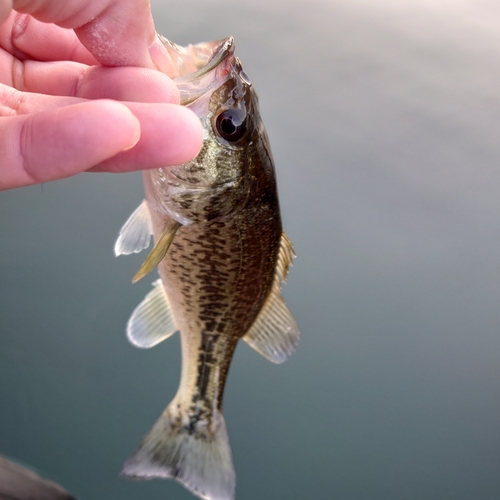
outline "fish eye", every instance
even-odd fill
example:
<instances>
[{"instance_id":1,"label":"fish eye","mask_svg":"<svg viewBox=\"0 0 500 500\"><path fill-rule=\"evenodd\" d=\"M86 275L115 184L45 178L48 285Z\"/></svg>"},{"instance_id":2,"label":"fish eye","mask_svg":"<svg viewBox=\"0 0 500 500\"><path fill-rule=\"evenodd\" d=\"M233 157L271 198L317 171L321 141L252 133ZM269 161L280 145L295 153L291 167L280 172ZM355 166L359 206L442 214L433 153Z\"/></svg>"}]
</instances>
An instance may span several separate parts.
<instances>
[{"instance_id":1,"label":"fish eye","mask_svg":"<svg viewBox=\"0 0 500 500\"><path fill-rule=\"evenodd\" d=\"M215 119L215 131L221 138L230 143L235 143L243 137L246 131L246 114L242 109L233 108L221 112Z\"/></svg>"}]
</instances>

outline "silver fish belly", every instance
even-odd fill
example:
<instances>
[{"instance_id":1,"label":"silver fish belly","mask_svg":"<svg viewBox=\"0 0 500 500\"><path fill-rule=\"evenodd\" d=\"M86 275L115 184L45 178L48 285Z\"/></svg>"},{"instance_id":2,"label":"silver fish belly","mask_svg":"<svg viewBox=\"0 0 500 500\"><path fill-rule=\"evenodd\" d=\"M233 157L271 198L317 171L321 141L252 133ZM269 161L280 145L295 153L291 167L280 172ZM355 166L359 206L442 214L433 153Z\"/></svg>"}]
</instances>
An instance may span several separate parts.
<instances>
[{"instance_id":1,"label":"silver fish belly","mask_svg":"<svg viewBox=\"0 0 500 500\"><path fill-rule=\"evenodd\" d=\"M279 291L294 257L292 245L282 230L274 168L268 140L258 109L257 97L251 83L234 54L233 38L182 48L164 39L164 44L178 65L176 82L184 105L190 107L199 117L205 129L204 144L198 156L191 163L144 172L145 200L126 222L115 245L116 255L138 252L147 247L152 233L156 244L134 279L140 279L157 265L160 276L153 289L134 311L127 325L127 336L134 345L144 348L152 347L180 330L182 349L182 374L177 394L125 465L122 474L128 477L145 479L157 477L175 478L201 498L213 500L231 500L235 494L235 473L222 408L223 390L236 344L241 338L272 362L281 363L294 351L299 339L299 330Z\"/></svg>"}]
</instances>

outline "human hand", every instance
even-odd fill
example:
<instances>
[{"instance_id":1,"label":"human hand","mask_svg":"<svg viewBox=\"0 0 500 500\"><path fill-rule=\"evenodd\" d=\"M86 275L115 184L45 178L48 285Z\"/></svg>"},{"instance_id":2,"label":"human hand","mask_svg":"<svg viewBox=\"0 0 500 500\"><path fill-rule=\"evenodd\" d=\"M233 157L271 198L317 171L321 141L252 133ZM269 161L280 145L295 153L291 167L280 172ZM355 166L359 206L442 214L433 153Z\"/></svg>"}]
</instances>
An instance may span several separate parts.
<instances>
[{"instance_id":1,"label":"human hand","mask_svg":"<svg viewBox=\"0 0 500 500\"><path fill-rule=\"evenodd\" d=\"M179 95L175 85L164 73L169 73L172 64L166 51L156 37L148 0L4 0L0 0L0 117L0 190L60 179L85 171L123 172L185 163L196 155L202 143L202 129L198 118L189 110L178 105Z\"/></svg>"}]
</instances>

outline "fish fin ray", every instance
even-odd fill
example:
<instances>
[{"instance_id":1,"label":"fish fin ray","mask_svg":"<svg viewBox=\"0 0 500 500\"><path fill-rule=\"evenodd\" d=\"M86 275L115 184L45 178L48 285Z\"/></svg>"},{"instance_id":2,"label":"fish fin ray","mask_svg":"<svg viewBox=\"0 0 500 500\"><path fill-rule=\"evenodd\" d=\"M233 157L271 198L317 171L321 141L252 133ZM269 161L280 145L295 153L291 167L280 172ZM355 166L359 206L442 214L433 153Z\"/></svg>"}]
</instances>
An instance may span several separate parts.
<instances>
[{"instance_id":1,"label":"fish fin ray","mask_svg":"<svg viewBox=\"0 0 500 500\"><path fill-rule=\"evenodd\" d=\"M243 338L254 349L273 363L282 363L294 352L299 341L300 333L297 323L288 308L281 294L281 285L285 280L295 254L291 242L283 231L281 238L273 285L270 293L254 323Z\"/></svg>"},{"instance_id":2,"label":"fish fin ray","mask_svg":"<svg viewBox=\"0 0 500 500\"><path fill-rule=\"evenodd\" d=\"M298 344L300 334L298 326L293 316L289 310L279 290L275 287L266 301L256 320L243 338L250 346L269 360L278 364L284 362L295 350Z\"/></svg>"},{"instance_id":3,"label":"fish fin ray","mask_svg":"<svg viewBox=\"0 0 500 500\"><path fill-rule=\"evenodd\" d=\"M159 279L153 283L153 290L149 292L143 300L136 308L133 312L128 322L126 331L128 340L135 346L141 348L151 348L175 333L176 327L172 311L161 280Z\"/></svg>"},{"instance_id":4,"label":"fish fin ray","mask_svg":"<svg viewBox=\"0 0 500 500\"><path fill-rule=\"evenodd\" d=\"M211 421L200 420L191 427L188 416L181 414L173 402L159 418L132 456L125 462L121 474L126 477L138 479L167 478L174 478L199 497L206 500L233 500L235 491L235 474L224 417L219 410L215 410Z\"/></svg>"},{"instance_id":5,"label":"fish fin ray","mask_svg":"<svg viewBox=\"0 0 500 500\"><path fill-rule=\"evenodd\" d=\"M165 256L173 240L178 229L182 225L178 222L171 219L165 226L161 234L150 253L133 278L131 283L135 283L144 277L158 265Z\"/></svg>"},{"instance_id":6,"label":"fish fin ray","mask_svg":"<svg viewBox=\"0 0 500 500\"><path fill-rule=\"evenodd\" d=\"M124 255L128 255L134 253L138 253L145 249L149 246L152 233L152 225L150 213L145 200L143 201L127 220L120 230L119 236L115 243L114 250L115 256Z\"/></svg>"},{"instance_id":7,"label":"fish fin ray","mask_svg":"<svg viewBox=\"0 0 500 500\"><path fill-rule=\"evenodd\" d=\"M296 256L291 242L285 233L286 232L282 232L280 243L280 247L278 255L275 273L275 278L278 282L279 286L286 281L286 279L289 269L293 264L293 260Z\"/></svg>"}]
</instances>

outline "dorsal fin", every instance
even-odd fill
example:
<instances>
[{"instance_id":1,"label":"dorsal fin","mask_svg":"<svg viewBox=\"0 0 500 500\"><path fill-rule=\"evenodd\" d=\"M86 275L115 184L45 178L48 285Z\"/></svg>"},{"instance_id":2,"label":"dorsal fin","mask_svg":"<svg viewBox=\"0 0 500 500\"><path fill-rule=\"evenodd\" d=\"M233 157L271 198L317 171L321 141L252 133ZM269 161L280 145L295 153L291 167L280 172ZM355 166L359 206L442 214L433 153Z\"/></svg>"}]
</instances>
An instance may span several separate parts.
<instances>
[{"instance_id":1,"label":"dorsal fin","mask_svg":"<svg viewBox=\"0 0 500 500\"><path fill-rule=\"evenodd\" d=\"M171 336L176 330L175 324L171 308L161 280L159 279L153 283L153 290L147 294L143 301L139 304L133 312L127 324L127 336L130 342L137 347L144 348L150 348Z\"/></svg>"},{"instance_id":2,"label":"dorsal fin","mask_svg":"<svg viewBox=\"0 0 500 500\"><path fill-rule=\"evenodd\" d=\"M298 343L300 334L297 324L281 295L281 283L285 281L290 266L295 255L290 241L283 231L280 242L280 247L272 289L257 318L243 339L258 352L274 363L283 363L295 349Z\"/></svg>"},{"instance_id":3,"label":"dorsal fin","mask_svg":"<svg viewBox=\"0 0 500 500\"><path fill-rule=\"evenodd\" d=\"M152 226L150 214L145 199L132 214L122 227L114 247L115 256L124 255L128 255L134 253L138 253L149 246L152 233Z\"/></svg>"}]
</instances>

